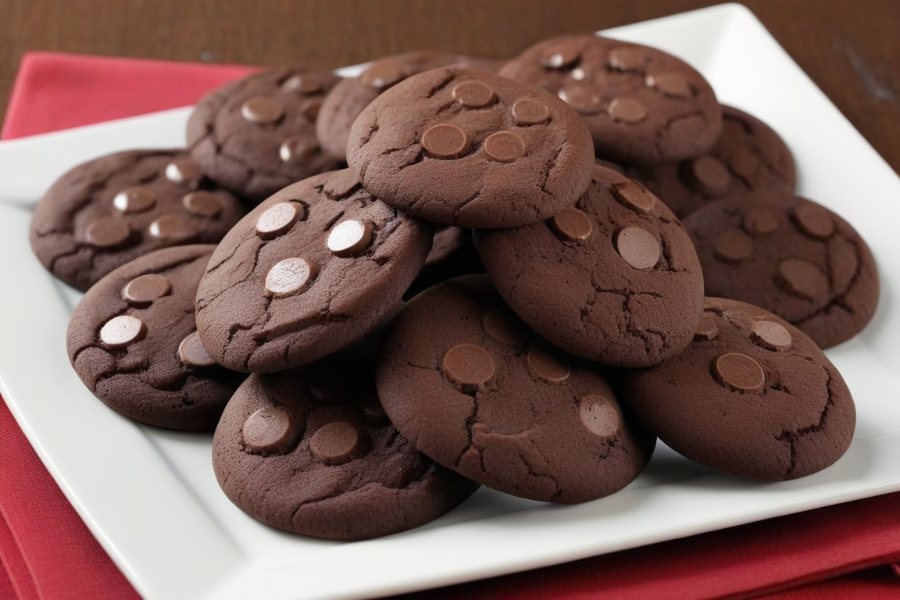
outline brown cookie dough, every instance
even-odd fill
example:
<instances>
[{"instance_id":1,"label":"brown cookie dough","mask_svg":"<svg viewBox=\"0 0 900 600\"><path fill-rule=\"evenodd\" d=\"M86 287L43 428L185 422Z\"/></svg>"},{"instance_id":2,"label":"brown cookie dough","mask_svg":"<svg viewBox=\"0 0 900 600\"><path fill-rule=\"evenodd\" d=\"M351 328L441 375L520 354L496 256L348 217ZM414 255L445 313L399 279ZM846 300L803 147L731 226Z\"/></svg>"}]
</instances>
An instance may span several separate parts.
<instances>
[{"instance_id":1,"label":"brown cookie dough","mask_svg":"<svg viewBox=\"0 0 900 600\"><path fill-rule=\"evenodd\" d=\"M750 193L709 203L686 219L684 223L695 245L703 269L706 295L730 298L747 302L779 315L811 337L822 348L829 348L849 339L864 328L874 315L879 297L879 280L874 259L867 245L851 225L825 207L787 192L768 191Z\"/></svg>"},{"instance_id":2,"label":"brown cookie dough","mask_svg":"<svg viewBox=\"0 0 900 600\"><path fill-rule=\"evenodd\" d=\"M476 247L486 269L501 295L522 319L552 343L573 354L610 365L622 367L648 367L679 353L691 340L702 311L703 279L697 256L682 225L662 202L635 181L597 164L591 185L574 208L558 213L546 221L518 229L475 231Z\"/></svg>"},{"instance_id":3,"label":"brown cookie dough","mask_svg":"<svg viewBox=\"0 0 900 600\"><path fill-rule=\"evenodd\" d=\"M654 48L587 34L562 36L542 41L528 49L501 69L500 74L547 90L558 95L577 111L590 129L599 158L629 163L650 164L682 160L704 153L712 147L721 132L722 113L712 88L696 70L676 57Z\"/></svg>"},{"instance_id":4,"label":"brown cookie dough","mask_svg":"<svg viewBox=\"0 0 900 600\"><path fill-rule=\"evenodd\" d=\"M694 340L683 353L652 369L623 372L622 399L670 448L707 467L736 476L764 480L785 480L806 476L830 466L844 454L850 444L855 426L855 407L850 392L838 371L807 335L780 318L758 307L731 300L707 298L703 317Z\"/></svg>"},{"instance_id":5,"label":"brown cookie dough","mask_svg":"<svg viewBox=\"0 0 900 600\"><path fill-rule=\"evenodd\" d=\"M391 315L421 267L431 246L432 228L380 202L362 189L348 169L316 176L289 186L262 203L235 226L216 249L197 293L197 324L203 343L215 360L236 371L271 372L305 364L329 354L359 338Z\"/></svg>"},{"instance_id":6,"label":"brown cookie dough","mask_svg":"<svg viewBox=\"0 0 900 600\"><path fill-rule=\"evenodd\" d=\"M768 125L749 114L722 104L723 116L722 133L715 145L708 153L688 160L641 167L635 166L626 169L626 174L642 183L667 204L678 217L682 219L703 206L710 200L757 190L773 190L793 192L796 180L795 164L790 150L778 134Z\"/></svg>"},{"instance_id":7,"label":"brown cookie dough","mask_svg":"<svg viewBox=\"0 0 900 600\"><path fill-rule=\"evenodd\" d=\"M375 391L371 356L343 351L300 369L265 375L253 374L230 401L213 438L213 467L220 486L231 501L254 518L279 529L316 537L349 540L377 537L411 529L435 519L461 503L479 486L426 458L389 423Z\"/></svg>"},{"instance_id":8,"label":"brown cookie dough","mask_svg":"<svg viewBox=\"0 0 900 600\"><path fill-rule=\"evenodd\" d=\"M574 204L589 182L593 153L590 135L578 116L563 102L551 94L487 72L458 67L447 67L412 76L379 96L360 115L353 126L348 143L348 164L368 191L389 204L411 214L439 224L466 227L515 227L542 220Z\"/></svg>"},{"instance_id":9,"label":"brown cookie dough","mask_svg":"<svg viewBox=\"0 0 900 600\"><path fill-rule=\"evenodd\" d=\"M245 376L215 364L199 342L194 321L194 301L199 280L214 249L213 245L191 245L160 250L136 259L108 274L89 290L74 310L67 331L67 349L70 360L78 375L91 392L117 412L143 423L174 429L212 431L225 405Z\"/></svg>"},{"instance_id":10,"label":"brown cookie dough","mask_svg":"<svg viewBox=\"0 0 900 600\"><path fill-rule=\"evenodd\" d=\"M376 380L383 406L399 431L426 455L465 476L506 493L535 500L569 503L581 502L609 495L623 488L641 472L652 454L655 440L623 412L597 366L571 357L542 341L505 306L485 275L470 275L438 284L414 298L391 324L380 348Z\"/></svg>"},{"instance_id":11,"label":"brown cookie dough","mask_svg":"<svg viewBox=\"0 0 900 600\"><path fill-rule=\"evenodd\" d=\"M31 225L30 238L33 251L44 267L66 283L85 291L112 270L144 254L167 247L197 243L217 243L246 212L239 200L210 181L184 150L140 150L115 153L86 162L70 170L54 183L35 208Z\"/></svg>"},{"instance_id":12,"label":"brown cookie dough","mask_svg":"<svg viewBox=\"0 0 900 600\"><path fill-rule=\"evenodd\" d=\"M337 168L338 161L325 155L321 150L315 130L315 122L324 97L339 80L337 76L322 70L297 68L267 70L229 83L202 99L188 121L187 138L192 154L207 174L221 185L258 203L283 187L310 176Z\"/></svg>"}]
</instances>

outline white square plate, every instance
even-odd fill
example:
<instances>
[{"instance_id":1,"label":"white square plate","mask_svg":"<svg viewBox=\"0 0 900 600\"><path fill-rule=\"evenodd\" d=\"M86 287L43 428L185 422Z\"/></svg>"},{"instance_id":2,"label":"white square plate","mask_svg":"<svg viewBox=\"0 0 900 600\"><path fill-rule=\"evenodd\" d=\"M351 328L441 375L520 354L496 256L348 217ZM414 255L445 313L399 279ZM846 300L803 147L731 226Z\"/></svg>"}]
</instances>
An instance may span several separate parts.
<instances>
[{"instance_id":1,"label":"white square plate","mask_svg":"<svg viewBox=\"0 0 900 600\"><path fill-rule=\"evenodd\" d=\"M848 453L832 468L801 480L774 484L747 482L708 472L660 446L645 473L625 490L609 498L575 506L547 505L513 498L484 488L457 510L431 524L406 533L366 542L336 543L288 535L259 524L234 507L218 489L210 464L210 437L142 427L110 411L84 388L67 361L64 338L70 311L81 295L52 279L32 256L27 238L31 207L59 174L87 159L124 148L181 146L188 108L0 144L0 390L31 443L84 521L139 592L148 600L265 598L272 599L369 597L444 585L548 565L879 494L900 490L900 350L900 310L891 303L900 286L900 269L890 261L900 255L900 237L896 233L900 179L795 64L748 10L738 5L725 5L607 31L611 36L660 47L689 61L710 80L722 101L747 110L771 124L794 150L799 170L799 191L841 213L868 241L881 266L882 292L878 314L863 334L828 352L853 391L858 407L858 429Z\"/></svg>"}]
</instances>

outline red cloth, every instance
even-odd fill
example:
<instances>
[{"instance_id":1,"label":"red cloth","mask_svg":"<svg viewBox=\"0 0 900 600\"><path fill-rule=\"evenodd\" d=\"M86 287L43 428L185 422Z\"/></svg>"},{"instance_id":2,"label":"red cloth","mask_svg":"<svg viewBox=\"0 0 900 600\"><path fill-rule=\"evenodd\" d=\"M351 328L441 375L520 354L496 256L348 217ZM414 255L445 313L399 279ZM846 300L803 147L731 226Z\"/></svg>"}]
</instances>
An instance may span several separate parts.
<instances>
[{"instance_id":1,"label":"red cloth","mask_svg":"<svg viewBox=\"0 0 900 600\"><path fill-rule=\"evenodd\" d=\"M900 577L888 568L869 568L900 561L900 494L893 494L561 565L412 595L420 600L440 600L453 597L581 600L600 596L622 598L667 598L744 597L790 589L767 597L773 600L808 600L819 598L900 597ZM137 595L84 525L38 459L5 405L0 402L0 558L5 570L0 569L0 598L55 600L90 598L133 598ZM3 138L18 137L190 104L211 89L251 71L249 67L198 65L36 53L25 55L3 128Z\"/></svg>"}]
</instances>

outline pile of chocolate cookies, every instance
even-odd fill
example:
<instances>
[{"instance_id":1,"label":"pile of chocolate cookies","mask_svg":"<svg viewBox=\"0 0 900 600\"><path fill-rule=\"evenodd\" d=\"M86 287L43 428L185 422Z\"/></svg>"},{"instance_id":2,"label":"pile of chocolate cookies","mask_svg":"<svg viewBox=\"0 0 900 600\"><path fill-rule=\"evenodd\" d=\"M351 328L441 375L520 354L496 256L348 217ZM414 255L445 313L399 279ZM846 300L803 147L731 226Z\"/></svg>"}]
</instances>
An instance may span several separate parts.
<instances>
[{"instance_id":1,"label":"pile of chocolate cookies","mask_svg":"<svg viewBox=\"0 0 900 600\"><path fill-rule=\"evenodd\" d=\"M591 35L547 39L506 63L424 52L383 58L352 80L308 68L264 71L223 87L201 101L187 124L188 149L121 152L77 166L54 184L35 211L30 238L37 257L55 276L87 292L72 316L66 341L71 362L86 386L109 407L143 423L175 429L213 431L212 464L224 494L252 517L283 530L333 539L359 539L395 533L426 523L463 502L480 484L525 498L560 503L585 502L615 493L640 475L658 438L693 461L730 475L762 480L793 479L825 469L847 451L855 426L854 402L843 379L821 350L856 335L873 316L879 292L872 252L849 224L817 203L793 195L795 172L790 150L773 130L750 114L719 104L710 85L691 66L659 50Z\"/></svg>"}]
</instances>

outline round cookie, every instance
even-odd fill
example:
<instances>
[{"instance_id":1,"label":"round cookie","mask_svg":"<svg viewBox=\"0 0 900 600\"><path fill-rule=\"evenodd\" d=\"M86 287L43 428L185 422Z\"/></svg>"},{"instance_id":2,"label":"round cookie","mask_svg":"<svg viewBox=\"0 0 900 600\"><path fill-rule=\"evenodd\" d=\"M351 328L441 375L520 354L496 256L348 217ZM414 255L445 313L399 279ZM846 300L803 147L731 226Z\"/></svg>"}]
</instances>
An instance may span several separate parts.
<instances>
[{"instance_id":1,"label":"round cookie","mask_svg":"<svg viewBox=\"0 0 900 600\"><path fill-rule=\"evenodd\" d=\"M588 34L556 37L538 43L510 61L500 70L500 74L547 90L558 95L578 112L592 134L597 154L600 158L628 163L649 164L682 160L704 153L712 147L721 132L722 112L711 86L696 70L678 58L654 48Z\"/></svg>"},{"instance_id":2,"label":"round cookie","mask_svg":"<svg viewBox=\"0 0 900 600\"><path fill-rule=\"evenodd\" d=\"M108 274L89 290L74 310L67 331L67 352L75 371L90 391L111 408L132 419L155 426L185 430L212 431L226 403L244 379L244 375L224 369L212 360L199 341L194 320L194 301L198 284L214 248L210 245L189 245L160 250L138 258Z\"/></svg>"},{"instance_id":3,"label":"round cookie","mask_svg":"<svg viewBox=\"0 0 900 600\"><path fill-rule=\"evenodd\" d=\"M315 121L325 96L340 78L326 71L311 69L275 69L261 72L224 85L200 101L188 120L187 137L191 153L207 174L221 185L257 203L285 186L313 175L338 168L338 161L325 155L320 148L315 129Z\"/></svg>"},{"instance_id":4,"label":"round cookie","mask_svg":"<svg viewBox=\"0 0 900 600\"><path fill-rule=\"evenodd\" d=\"M376 383L384 408L399 431L427 456L467 477L506 493L535 500L568 503L582 502L612 494L631 482L643 469L651 455L656 441L624 413L597 366L571 357L542 341L505 306L485 275L471 275L453 279L431 288L411 300L390 326L379 351Z\"/></svg>"},{"instance_id":5,"label":"round cookie","mask_svg":"<svg viewBox=\"0 0 900 600\"><path fill-rule=\"evenodd\" d=\"M683 353L654 368L622 373L622 401L632 407L641 420L674 450L707 467L739 477L773 481L800 478L828 467L842 456L850 444L855 427L855 407L850 392L838 371L810 338L784 320L758 307L731 300L707 297L703 317L694 340Z\"/></svg>"},{"instance_id":6,"label":"round cookie","mask_svg":"<svg viewBox=\"0 0 900 600\"><path fill-rule=\"evenodd\" d=\"M445 67L410 77L379 96L360 115L352 127L347 148L347 162L368 191L389 204L412 215L440 224L464 227L515 227L542 220L572 205L588 185L594 149L588 131L574 111L552 94L487 72L460 67Z\"/></svg>"},{"instance_id":7,"label":"round cookie","mask_svg":"<svg viewBox=\"0 0 900 600\"><path fill-rule=\"evenodd\" d=\"M271 374L250 376L228 405L213 438L213 467L220 486L231 501L254 518L279 529L315 537L349 540L372 538L404 531L436 519L461 503L477 489L478 485L429 460L395 429L385 415L375 391L371 355L343 351L301 369Z\"/></svg>"},{"instance_id":8,"label":"round cookie","mask_svg":"<svg viewBox=\"0 0 900 600\"><path fill-rule=\"evenodd\" d=\"M679 353L691 340L702 311L703 277L698 260L687 233L668 208L638 183L613 170L596 165L590 187L575 206L543 222L512 230L476 230L476 247L486 269L501 295L521 318L552 343L572 354L618 367L648 367Z\"/></svg>"},{"instance_id":9,"label":"round cookie","mask_svg":"<svg viewBox=\"0 0 900 600\"><path fill-rule=\"evenodd\" d=\"M471 57L424 52L415 52L381 58L375 61L357 78L347 78L340 81L324 99L316 123L316 132L325 153L340 161L346 161L346 150L349 133L353 123L366 106L385 90L412 75L443 66L458 64L478 69L495 72L506 62Z\"/></svg>"},{"instance_id":10,"label":"round cookie","mask_svg":"<svg viewBox=\"0 0 900 600\"><path fill-rule=\"evenodd\" d=\"M259 205L233 228L216 249L197 293L197 324L204 345L217 362L237 371L271 372L305 364L329 354L359 338L392 315L405 292L421 268L431 246L433 228L383 204L361 188L349 169L316 176L289 186Z\"/></svg>"},{"instance_id":11,"label":"round cookie","mask_svg":"<svg viewBox=\"0 0 900 600\"><path fill-rule=\"evenodd\" d=\"M695 245L703 270L706 294L748 302L778 315L807 334L822 348L832 347L850 338L863 329L876 312L879 295L879 280L874 259L868 246L851 225L825 207L787 192L756 192L711 202L683 221Z\"/></svg>"},{"instance_id":12,"label":"round cookie","mask_svg":"<svg viewBox=\"0 0 900 600\"><path fill-rule=\"evenodd\" d=\"M634 166L626 169L626 174L642 183L667 204L678 217L682 219L712 199L736 195L750 191L765 190L793 191L796 180L795 164L791 152L780 136L768 125L743 111L724 105L722 133L715 145L708 153L688 160L644 167Z\"/></svg>"},{"instance_id":13,"label":"round cookie","mask_svg":"<svg viewBox=\"0 0 900 600\"><path fill-rule=\"evenodd\" d=\"M239 200L207 179L185 150L140 150L115 153L86 162L70 170L54 183L34 209L29 238L33 251L44 267L66 283L85 291L112 270L144 254L167 247L196 243L217 243L246 212Z\"/></svg>"}]
</instances>

